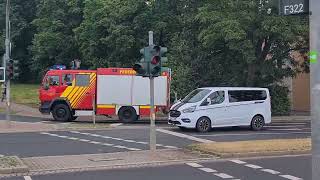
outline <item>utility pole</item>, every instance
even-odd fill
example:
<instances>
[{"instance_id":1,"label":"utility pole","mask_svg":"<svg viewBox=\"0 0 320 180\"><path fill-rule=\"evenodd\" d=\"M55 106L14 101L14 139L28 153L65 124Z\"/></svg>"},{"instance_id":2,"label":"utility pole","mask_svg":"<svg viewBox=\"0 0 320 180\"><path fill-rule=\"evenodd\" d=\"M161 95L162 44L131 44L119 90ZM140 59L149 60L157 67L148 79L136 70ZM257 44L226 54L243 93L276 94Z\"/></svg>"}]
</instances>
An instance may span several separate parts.
<instances>
[{"instance_id":1,"label":"utility pole","mask_svg":"<svg viewBox=\"0 0 320 180\"><path fill-rule=\"evenodd\" d=\"M9 18L10 14L10 0L7 0L6 7L6 31L5 48L5 55L3 61L3 68L4 66L6 70L7 68L7 63L9 62L10 58L10 22ZM6 119L8 127L12 126L11 125L10 118L10 78L6 78L5 86L6 90L5 89L6 95Z\"/></svg>"},{"instance_id":2,"label":"utility pole","mask_svg":"<svg viewBox=\"0 0 320 180\"><path fill-rule=\"evenodd\" d=\"M310 40L310 75L311 79L310 83L311 93L311 102L312 136L312 179L315 180L319 179L320 175L319 166L320 168L320 130L319 132L320 124L320 64L319 60L320 44L320 25L319 27L320 19L320 13L317 8L320 7L320 0L310 0Z\"/></svg>"},{"instance_id":3,"label":"utility pole","mask_svg":"<svg viewBox=\"0 0 320 180\"><path fill-rule=\"evenodd\" d=\"M156 149L156 134L155 121L155 117L154 100L154 78L151 74L149 78L150 80L150 149L151 151L155 151ZM151 31L149 31L149 46L150 46L154 45L153 40L153 32Z\"/></svg>"}]
</instances>

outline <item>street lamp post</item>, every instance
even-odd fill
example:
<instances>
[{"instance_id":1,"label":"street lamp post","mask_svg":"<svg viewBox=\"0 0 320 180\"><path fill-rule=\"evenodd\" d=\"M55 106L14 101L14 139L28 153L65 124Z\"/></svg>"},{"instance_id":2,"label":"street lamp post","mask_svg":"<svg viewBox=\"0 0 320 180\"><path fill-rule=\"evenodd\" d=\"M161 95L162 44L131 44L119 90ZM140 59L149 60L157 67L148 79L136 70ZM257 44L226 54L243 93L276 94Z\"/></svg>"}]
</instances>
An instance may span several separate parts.
<instances>
[{"instance_id":1,"label":"street lamp post","mask_svg":"<svg viewBox=\"0 0 320 180\"><path fill-rule=\"evenodd\" d=\"M9 21L10 13L10 0L7 0L6 5L6 31L5 48L5 55L3 59L3 66L6 69L8 63L10 59L10 19ZM10 121L10 79L8 78L4 78L7 80L4 82L5 84L6 91L5 89L6 95L6 116L7 126L9 127L11 126Z\"/></svg>"}]
</instances>

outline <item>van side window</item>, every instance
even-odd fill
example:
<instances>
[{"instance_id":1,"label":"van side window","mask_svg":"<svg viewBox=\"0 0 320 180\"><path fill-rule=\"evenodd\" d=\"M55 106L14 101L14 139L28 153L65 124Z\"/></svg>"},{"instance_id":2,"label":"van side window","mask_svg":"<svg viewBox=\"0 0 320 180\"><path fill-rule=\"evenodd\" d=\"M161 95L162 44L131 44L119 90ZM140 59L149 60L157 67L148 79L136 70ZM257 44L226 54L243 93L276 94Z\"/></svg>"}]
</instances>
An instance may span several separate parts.
<instances>
[{"instance_id":1,"label":"van side window","mask_svg":"<svg viewBox=\"0 0 320 180\"><path fill-rule=\"evenodd\" d=\"M237 102L252 101L261 100L265 100L267 99L267 95L266 91L262 90L236 90L232 91L228 91L229 101L230 103Z\"/></svg>"},{"instance_id":2,"label":"van side window","mask_svg":"<svg viewBox=\"0 0 320 180\"><path fill-rule=\"evenodd\" d=\"M84 87L89 86L90 82L90 75L88 74L77 74L76 77L76 86L80 86Z\"/></svg>"},{"instance_id":3,"label":"van side window","mask_svg":"<svg viewBox=\"0 0 320 180\"><path fill-rule=\"evenodd\" d=\"M202 104L202 106L209 105L219 104L223 103L225 99L225 95L224 91L218 91L214 92L210 95L207 97L211 99L211 103L209 104L208 104L206 99Z\"/></svg>"}]
</instances>

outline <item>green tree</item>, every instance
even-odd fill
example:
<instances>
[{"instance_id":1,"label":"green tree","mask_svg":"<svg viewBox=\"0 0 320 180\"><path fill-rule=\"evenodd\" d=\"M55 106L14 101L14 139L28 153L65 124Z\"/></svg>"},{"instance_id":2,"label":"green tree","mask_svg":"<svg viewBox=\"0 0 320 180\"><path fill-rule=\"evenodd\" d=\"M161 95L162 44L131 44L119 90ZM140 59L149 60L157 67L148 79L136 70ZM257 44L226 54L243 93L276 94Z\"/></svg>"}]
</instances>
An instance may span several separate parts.
<instances>
[{"instance_id":1,"label":"green tree","mask_svg":"<svg viewBox=\"0 0 320 180\"><path fill-rule=\"evenodd\" d=\"M33 56L33 70L39 73L38 77L46 71L48 67L54 64L64 64L69 66L72 60L76 58L81 58L79 47L74 34L73 30L79 26L83 19L83 0L72 0L68 1L60 0L37 0L37 18L33 20L32 24L37 28L37 32L34 37L33 42L31 49Z\"/></svg>"}]
</instances>

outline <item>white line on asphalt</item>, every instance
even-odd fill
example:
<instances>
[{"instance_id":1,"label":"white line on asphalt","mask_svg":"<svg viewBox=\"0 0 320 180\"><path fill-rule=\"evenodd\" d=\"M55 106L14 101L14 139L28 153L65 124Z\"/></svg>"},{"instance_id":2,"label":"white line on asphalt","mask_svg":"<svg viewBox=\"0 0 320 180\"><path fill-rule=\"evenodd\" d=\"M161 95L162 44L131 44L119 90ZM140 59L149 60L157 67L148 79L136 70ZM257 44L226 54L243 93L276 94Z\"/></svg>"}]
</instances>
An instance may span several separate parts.
<instances>
[{"instance_id":1,"label":"white line on asphalt","mask_svg":"<svg viewBox=\"0 0 320 180\"><path fill-rule=\"evenodd\" d=\"M79 138L71 137L67 138L71 140L79 140Z\"/></svg>"},{"instance_id":2,"label":"white line on asphalt","mask_svg":"<svg viewBox=\"0 0 320 180\"><path fill-rule=\"evenodd\" d=\"M30 176L24 176L24 179L27 180L32 180Z\"/></svg>"},{"instance_id":3,"label":"white line on asphalt","mask_svg":"<svg viewBox=\"0 0 320 180\"><path fill-rule=\"evenodd\" d=\"M262 169L261 171L273 174L274 175L280 174L280 172L270 169Z\"/></svg>"},{"instance_id":4,"label":"white line on asphalt","mask_svg":"<svg viewBox=\"0 0 320 180\"><path fill-rule=\"evenodd\" d=\"M115 127L123 125L123 123L113 123L115 124L110 124L110 127Z\"/></svg>"},{"instance_id":5,"label":"white line on asphalt","mask_svg":"<svg viewBox=\"0 0 320 180\"><path fill-rule=\"evenodd\" d=\"M113 146L114 144L107 143L103 143L102 145L109 146Z\"/></svg>"},{"instance_id":6,"label":"white line on asphalt","mask_svg":"<svg viewBox=\"0 0 320 180\"><path fill-rule=\"evenodd\" d=\"M85 142L89 142L91 140L84 139L80 139L77 141Z\"/></svg>"},{"instance_id":7,"label":"white line on asphalt","mask_svg":"<svg viewBox=\"0 0 320 180\"><path fill-rule=\"evenodd\" d=\"M103 143L95 141L90 141L87 143L98 144L103 144Z\"/></svg>"},{"instance_id":8,"label":"white line on asphalt","mask_svg":"<svg viewBox=\"0 0 320 180\"><path fill-rule=\"evenodd\" d=\"M180 149L180 148L173 146L165 146L166 148L173 149Z\"/></svg>"},{"instance_id":9,"label":"white line on asphalt","mask_svg":"<svg viewBox=\"0 0 320 180\"><path fill-rule=\"evenodd\" d=\"M199 142L204 143L206 143L215 142L210 140L199 138L192 136L180 133L174 132L168 130L162 129L157 129L157 131L167 134L175 136L182 138L183 138Z\"/></svg>"},{"instance_id":10,"label":"white line on asphalt","mask_svg":"<svg viewBox=\"0 0 320 180\"><path fill-rule=\"evenodd\" d=\"M201 170L205 172L211 173L218 172L216 170L209 168L199 168L199 170Z\"/></svg>"},{"instance_id":11,"label":"white line on asphalt","mask_svg":"<svg viewBox=\"0 0 320 180\"><path fill-rule=\"evenodd\" d=\"M219 177L225 179L229 179L234 177L227 174L223 173L215 173L213 174Z\"/></svg>"},{"instance_id":12,"label":"white line on asphalt","mask_svg":"<svg viewBox=\"0 0 320 180\"><path fill-rule=\"evenodd\" d=\"M296 176L286 175L280 175L281 177L291 180L302 180L302 178L294 177Z\"/></svg>"},{"instance_id":13,"label":"white line on asphalt","mask_svg":"<svg viewBox=\"0 0 320 180\"><path fill-rule=\"evenodd\" d=\"M128 150L137 151L141 150L142 149L134 148L127 148Z\"/></svg>"},{"instance_id":14,"label":"white line on asphalt","mask_svg":"<svg viewBox=\"0 0 320 180\"><path fill-rule=\"evenodd\" d=\"M137 142L136 141L132 140L124 140L122 141L133 143Z\"/></svg>"},{"instance_id":15,"label":"white line on asphalt","mask_svg":"<svg viewBox=\"0 0 320 180\"><path fill-rule=\"evenodd\" d=\"M119 145L115 146L112 147L114 147L122 149L127 149L127 147Z\"/></svg>"},{"instance_id":16,"label":"white line on asphalt","mask_svg":"<svg viewBox=\"0 0 320 180\"><path fill-rule=\"evenodd\" d=\"M188 165L192 167L199 168L200 167L204 167L202 165L195 163L185 163Z\"/></svg>"},{"instance_id":17,"label":"white line on asphalt","mask_svg":"<svg viewBox=\"0 0 320 180\"><path fill-rule=\"evenodd\" d=\"M145 144L145 145L149 143L145 142L139 141L141 142L137 142L135 143L141 144Z\"/></svg>"},{"instance_id":18,"label":"white line on asphalt","mask_svg":"<svg viewBox=\"0 0 320 180\"><path fill-rule=\"evenodd\" d=\"M112 138L110 139L121 141L123 141L125 139L119 138L110 137Z\"/></svg>"},{"instance_id":19,"label":"white line on asphalt","mask_svg":"<svg viewBox=\"0 0 320 180\"><path fill-rule=\"evenodd\" d=\"M235 163L238 164L246 164L246 162L239 160L230 160L230 161Z\"/></svg>"},{"instance_id":20,"label":"white line on asphalt","mask_svg":"<svg viewBox=\"0 0 320 180\"><path fill-rule=\"evenodd\" d=\"M246 164L245 166L250 168L257 169L261 169L263 167L251 164Z\"/></svg>"}]
</instances>

